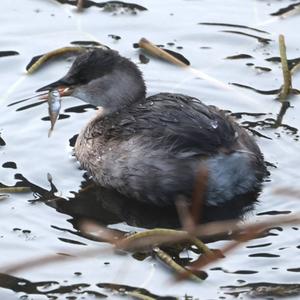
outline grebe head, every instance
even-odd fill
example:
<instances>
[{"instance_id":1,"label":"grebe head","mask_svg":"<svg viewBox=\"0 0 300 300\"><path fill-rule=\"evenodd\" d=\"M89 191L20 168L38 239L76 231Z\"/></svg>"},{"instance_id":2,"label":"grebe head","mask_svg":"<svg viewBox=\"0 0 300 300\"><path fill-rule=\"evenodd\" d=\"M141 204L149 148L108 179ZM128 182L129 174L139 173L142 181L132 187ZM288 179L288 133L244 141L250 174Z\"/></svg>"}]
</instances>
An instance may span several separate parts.
<instances>
[{"instance_id":1,"label":"grebe head","mask_svg":"<svg viewBox=\"0 0 300 300\"><path fill-rule=\"evenodd\" d=\"M99 106L108 112L113 112L127 106L136 101L139 101L145 98L146 90L143 78L141 73L135 64L129 60L119 55L116 51L112 50L95 49L87 52L80 55L76 58L67 74L60 79L52 83L37 90L37 92L44 91L57 88L62 89L69 88L66 92L62 93L62 96L73 96L95 106Z\"/></svg>"}]
</instances>

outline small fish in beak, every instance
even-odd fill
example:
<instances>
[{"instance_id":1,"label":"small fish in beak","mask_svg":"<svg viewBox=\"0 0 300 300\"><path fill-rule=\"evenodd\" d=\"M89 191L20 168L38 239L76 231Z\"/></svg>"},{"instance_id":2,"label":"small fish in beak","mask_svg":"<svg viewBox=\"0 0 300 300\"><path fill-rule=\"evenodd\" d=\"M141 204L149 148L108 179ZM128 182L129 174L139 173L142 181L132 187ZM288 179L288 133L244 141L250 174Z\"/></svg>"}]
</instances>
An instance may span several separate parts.
<instances>
[{"instance_id":1,"label":"small fish in beak","mask_svg":"<svg viewBox=\"0 0 300 300\"><path fill-rule=\"evenodd\" d=\"M49 115L51 123L51 126L49 130L48 137L50 137L57 119L58 119L60 110L61 108L61 98L60 93L58 90L54 89L55 90L50 90L48 96L48 107Z\"/></svg>"}]
</instances>

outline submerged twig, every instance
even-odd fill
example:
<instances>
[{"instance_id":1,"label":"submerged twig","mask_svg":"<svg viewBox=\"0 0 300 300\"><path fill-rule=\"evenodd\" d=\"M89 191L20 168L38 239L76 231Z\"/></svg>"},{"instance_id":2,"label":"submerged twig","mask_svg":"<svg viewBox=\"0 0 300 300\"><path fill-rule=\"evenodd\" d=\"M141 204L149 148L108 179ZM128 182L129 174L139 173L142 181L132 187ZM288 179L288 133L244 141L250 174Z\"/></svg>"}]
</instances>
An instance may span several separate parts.
<instances>
[{"instance_id":1,"label":"submerged twig","mask_svg":"<svg viewBox=\"0 0 300 300\"><path fill-rule=\"evenodd\" d=\"M49 52L43 55L36 60L32 65L30 63L27 67L27 72L28 74L32 74L34 72L43 64L48 60L53 57L62 55L66 53L73 52L83 52L87 50L87 48L81 47L62 47Z\"/></svg>"},{"instance_id":2,"label":"submerged twig","mask_svg":"<svg viewBox=\"0 0 300 300\"><path fill-rule=\"evenodd\" d=\"M200 278L194 274L189 270L183 267L174 261L171 256L159 248L157 247L156 246L153 250L157 257L161 260L168 266L173 270L179 275L182 276L184 273L187 279L188 278L195 281L200 282L202 281L201 278Z\"/></svg>"},{"instance_id":3,"label":"submerged twig","mask_svg":"<svg viewBox=\"0 0 300 300\"><path fill-rule=\"evenodd\" d=\"M284 102L290 93L292 88L292 82L290 70L289 71L287 57L286 52L286 48L284 36L281 33L279 36L279 48L281 60L283 77L284 81L284 82L279 95L279 99Z\"/></svg>"},{"instance_id":4,"label":"submerged twig","mask_svg":"<svg viewBox=\"0 0 300 300\"><path fill-rule=\"evenodd\" d=\"M144 38L141 38L140 42L139 40L139 47L146 50L152 54L170 62L183 67L187 67L189 65L187 65L172 55L168 53L162 49L151 43L151 42Z\"/></svg>"}]
</instances>

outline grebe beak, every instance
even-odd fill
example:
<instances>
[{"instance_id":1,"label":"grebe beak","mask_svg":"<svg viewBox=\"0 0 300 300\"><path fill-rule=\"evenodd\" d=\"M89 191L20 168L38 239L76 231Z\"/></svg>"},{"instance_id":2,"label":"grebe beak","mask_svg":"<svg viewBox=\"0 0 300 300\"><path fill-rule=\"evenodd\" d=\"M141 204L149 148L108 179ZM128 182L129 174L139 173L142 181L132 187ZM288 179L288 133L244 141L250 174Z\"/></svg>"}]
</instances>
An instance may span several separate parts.
<instances>
[{"instance_id":1,"label":"grebe beak","mask_svg":"<svg viewBox=\"0 0 300 300\"><path fill-rule=\"evenodd\" d=\"M61 97L71 95L74 89L74 86L63 79L61 79L54 82L36 90L36 92L48 91L50 90L57 89L59 92Z\"/></svg>"}]
</instances>

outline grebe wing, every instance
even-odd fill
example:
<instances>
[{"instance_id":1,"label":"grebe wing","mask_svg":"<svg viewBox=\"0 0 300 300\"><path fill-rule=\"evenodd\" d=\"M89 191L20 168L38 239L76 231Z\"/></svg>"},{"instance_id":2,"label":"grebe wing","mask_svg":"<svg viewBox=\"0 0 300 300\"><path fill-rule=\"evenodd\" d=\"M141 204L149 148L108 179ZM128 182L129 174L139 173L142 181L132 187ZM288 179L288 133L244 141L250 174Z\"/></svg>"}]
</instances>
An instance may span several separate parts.
<instances>
[{"instance_id":1,"label":"grebe wing","mask_svg":"<svg viewBox=\"0 0 300 300\"><path fill-rule=\"evenodd\" d=\"M233 124L223 112L212 106L207 106L197 99L186 95L167 93L161 93L149 97L144 101L116 114L112 117L103 120L99 126L103 135L108 139L130 139L131 137L139 135L144 138L150 137L153 141L153 147L168 147L169 151L182 152L191 152L201 155L212 155L219 152L220 148L224 149L229 148L235 142L235 129Z\"/></svg>"}]
</instances>

